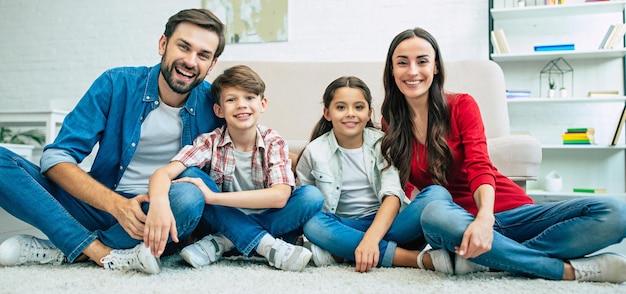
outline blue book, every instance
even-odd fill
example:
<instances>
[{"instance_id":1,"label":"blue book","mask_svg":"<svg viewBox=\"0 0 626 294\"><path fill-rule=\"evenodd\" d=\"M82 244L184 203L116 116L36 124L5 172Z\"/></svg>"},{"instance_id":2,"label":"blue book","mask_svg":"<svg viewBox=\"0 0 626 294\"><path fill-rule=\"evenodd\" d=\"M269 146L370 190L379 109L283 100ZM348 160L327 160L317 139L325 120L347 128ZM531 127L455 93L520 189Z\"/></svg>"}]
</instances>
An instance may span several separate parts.
<instances>
[{"instance_id":1,"label":"blue book","mask_svg":"<svg viewBox=\"0 0 626 294\"><path fill-rule=\"evenodd\" d=\"M570 50L574 50L576 45L572 44L557 44L555 45L544 45L534 46L534 51L540 52L541 51L557 51Z\"/></svg>"}]
</instances>

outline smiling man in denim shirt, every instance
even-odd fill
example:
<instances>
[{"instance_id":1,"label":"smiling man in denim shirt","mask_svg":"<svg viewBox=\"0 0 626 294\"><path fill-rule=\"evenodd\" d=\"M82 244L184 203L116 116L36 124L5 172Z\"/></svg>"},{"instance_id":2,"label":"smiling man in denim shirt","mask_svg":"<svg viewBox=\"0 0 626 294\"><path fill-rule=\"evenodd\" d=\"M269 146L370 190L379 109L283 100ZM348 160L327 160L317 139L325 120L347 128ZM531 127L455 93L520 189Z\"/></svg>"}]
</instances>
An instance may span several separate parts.
<instances>
[{"instance_id":1,"label":"smiling man in denim shirt","mask_svg":"<svg viewBox=\"0 0 626 294\"><path fill-rule=\"evenodd\" d=\"M224 25L213 13L204 9L189 9L178 12L170 18L159 41L159 53L162 57L161 62L153 67L126 67L110 69L97 78L84 96L66 118L56 141L43 149L41 168L0 146L0 206L11 214L41 230L50 240L39 239L28 235L18 235L8 239L0 245L0 265L11 266L26 264L59 264L90 259L107 269L120 270L132 269L148 273L160 272L159 259L160 255L173 253L193 231L202 215L204 200L202 193L190 183L173 184L168 200L148 204L147 186L149 178L156 168L167 164L182 146L190 144L197 135L211 131L224 123L213 112L214 101L210 93L210 84L204 80L217 61L225 46ZM77 165L89 155L97 143L99 147L90 171L86 173ZM180 176L193 176L188 173Z\"/></svg>"}]
</instances>

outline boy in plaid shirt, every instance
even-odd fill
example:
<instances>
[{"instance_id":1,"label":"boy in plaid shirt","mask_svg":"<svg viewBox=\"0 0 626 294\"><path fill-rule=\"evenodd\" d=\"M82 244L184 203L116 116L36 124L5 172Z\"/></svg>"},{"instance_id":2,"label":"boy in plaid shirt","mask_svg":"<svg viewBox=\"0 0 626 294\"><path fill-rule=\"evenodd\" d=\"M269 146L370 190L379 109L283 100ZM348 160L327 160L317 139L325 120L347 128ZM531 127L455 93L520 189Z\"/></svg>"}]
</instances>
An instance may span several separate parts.
<instances>
[{"instance_id":1,"label":"boy in plaid shirt","mask_svg":"<svg viewBox=\"0 0 626 294\"><path fill-rule=\"evenodd\" d=\"M270 265L283 270L301 271L311 259L311 252L306 248L288 243L277 237L300 235L305 222L321 209L324 200L320 191L315 186L303 186L294 189L295 181L286 141L275 131L257 124L259 115L267 109L267 99L264 95L265 84L255 71L246 66L240 65L228 69L213 81L211 92L218 102L213 106L217 116L225 119L226 125L211 132L198 136L191 145L185 146L172 160L169 164L157 170L150 179L149 192L151 203L158 201L168 201L167 193L173 180L188 168L201 168L205 173L197 173L199 178L185 177L173 181L194 184L203 192L206 204L199 228L210 228L200 233L209 235L183 249L180 254L188 263L197 268L217 261L223 254L235 248L247 257L253 256L254 251L267 259Z\"/></svg>"}]
</instances>

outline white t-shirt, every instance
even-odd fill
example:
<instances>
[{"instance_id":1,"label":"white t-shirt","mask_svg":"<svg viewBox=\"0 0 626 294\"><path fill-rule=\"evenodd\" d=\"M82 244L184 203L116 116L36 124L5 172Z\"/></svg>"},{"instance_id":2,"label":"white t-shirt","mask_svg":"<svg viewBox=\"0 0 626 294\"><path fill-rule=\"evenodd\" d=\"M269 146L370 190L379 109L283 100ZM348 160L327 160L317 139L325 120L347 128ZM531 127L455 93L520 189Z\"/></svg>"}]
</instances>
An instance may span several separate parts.
<instances>
[{"instance_id":1,"label":"white t-shirt","mask_svg":"<svg viewBox=\"0 0 626 294\"><path fill-rule=\"evenodd\" d=\"M168 164L181 148L182 123L179 113L181 108L172 107L160 101L160 105L149 113L141 127L141 135L138 143L135 145L137 149L130 163L124 173L116 189L118 191L136 195L148 193L149 178L156 169Z\"/></svg>"}]
</instances>

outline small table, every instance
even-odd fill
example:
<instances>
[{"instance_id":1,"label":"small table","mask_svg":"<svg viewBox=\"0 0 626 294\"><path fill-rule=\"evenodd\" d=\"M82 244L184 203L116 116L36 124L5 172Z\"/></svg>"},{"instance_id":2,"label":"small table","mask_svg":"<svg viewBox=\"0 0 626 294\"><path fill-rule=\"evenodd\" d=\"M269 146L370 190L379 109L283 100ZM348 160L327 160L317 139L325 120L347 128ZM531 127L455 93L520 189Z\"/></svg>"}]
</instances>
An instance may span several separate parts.
<instances>
[{"instance_id":1,"label":"small table","mask_svg":"<svg viewBox=\"0 0 626 294\"><path fill-rule=\"evenodd\" d=\"M0 110L0 125L7 126L17 126L21 127L36 126L43 126L45 129L45 144L52 143L56 137L65 117L70 112L67 110L58 110L54 109L52 110L33 110L29 111L21 110Z\"/></svg>"}]
</instances>

